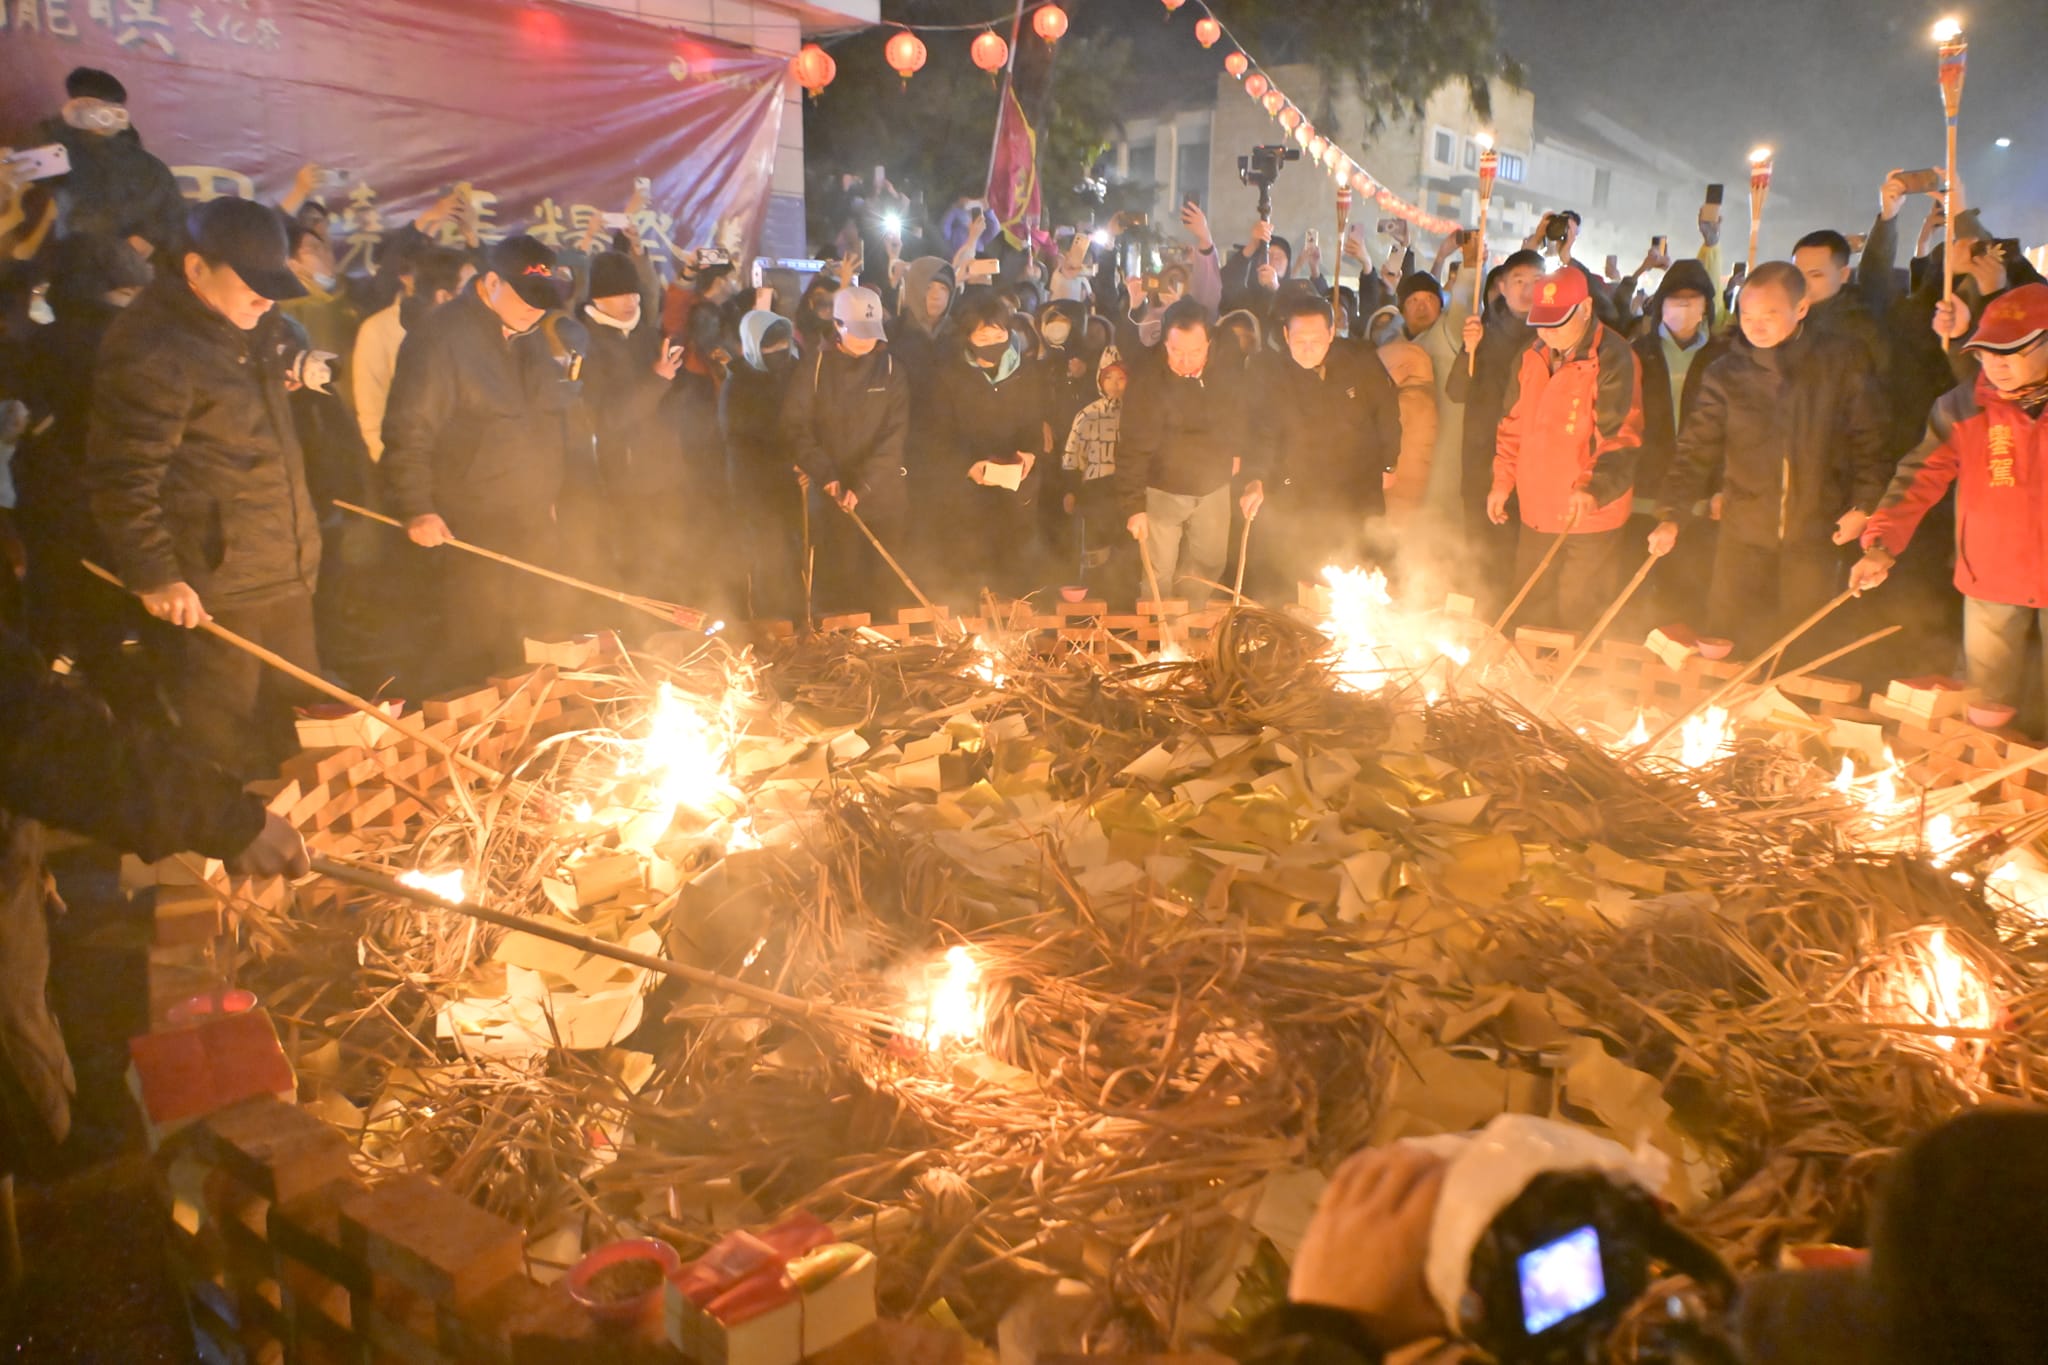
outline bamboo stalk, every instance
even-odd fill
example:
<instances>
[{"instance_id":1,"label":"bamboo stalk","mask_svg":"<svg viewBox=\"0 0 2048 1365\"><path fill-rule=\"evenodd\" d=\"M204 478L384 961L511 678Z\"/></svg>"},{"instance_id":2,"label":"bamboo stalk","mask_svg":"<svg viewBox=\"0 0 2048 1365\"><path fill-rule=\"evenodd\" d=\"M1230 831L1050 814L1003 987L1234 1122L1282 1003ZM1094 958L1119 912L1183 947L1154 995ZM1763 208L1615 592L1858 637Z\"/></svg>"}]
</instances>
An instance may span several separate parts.
<instances>
[{"instance_id":1,"label":"bamboo stalk","mask_svg":"<svg viewBox=\"0 0 2048 1365\"><path fill-rule=\"evenodd\" d=\"M494 784L505 784L507 775L459 750L454 744L437 737L410 719L395 717L373 703L297 665L270 650L209 620L201 623L198 629L252 656L306 686L375 719ZM129 591L118 577L91 561L80 561L87 572L125 591Z\"/></svg>"},{"instance_id":2,"label":"bamboo stalk","mask_svg":"<svg viewBox=\"0 0 2048 1365\"><path fill-rule=\"evenodd\" d=\"M710 614L693 608L603 586L515 558L450 536L443 544L549 580L602 597L684 629L701 630L711 619ZM407 530L403 522L338 498L333 505L341 509L397 529Z\"/></svg>"},{"instance_id":3,"label":"bamboo stalk","mask_svg":"<svg viewBox=\"0 0 2048 1365\"><path fill-rule=\"evenodd\" d=\"M1753 695L1760 695L1768 688L1805 677L1850 654L1902 630L1903 625L1895 624L1860 638L1856 641L1832 651L1790 672L1767 678L1753 685ZM1752 698L1744 697L1745 702Z\"/></svg>"},{"instance_id":4,"label":"bamboo stalk","mask_svg":"<svg viewBox=\"0 0 2048 1365\"><path fill-rule=\"evenodd\" d=\"M885 562L924 609L935 611L934 603L922 592L896 559L855 510L838 503L845 513L855 524Z\"/></svg>"},{"instance_id":5,"label":"bamboo stalk","mask_svg":"<svg viewBox=\"0 0 2048 1365\"><path fill-rule=\"evenodd\" d=\"M1166 620L1164 601L1153 564L1150 557L1147 538L1140 538L1138 543L1143 567L1151 597L1160 625L1162 650L1171 645L1172 639Z\"/></svg>"},{"instance_id":6,"label":"bamboo stalk","mask_svg":"<svg viewBox=\"0 0 2048 1365\"><path fill-rule=\"evenodd\" d=\"M1249 537L1254 518L1247 515L1241 534L1238 561L1232 590L1233 605L1241 606L1243 602L1242 586L1245 576Z\"/></svg>"},{"instance_id":7,"label":"bamboo stalk","mask_svg":"<svg viewBox=\"0 0 2048 1365\"><path fill-rule=\"evenodd\" d=\"M1634 594L1643 584L1661 556L1649 555L1622 591L1597 620L1560 672L1536 709L1539 713L1548 710L1555 701L1569 679Z\"/></svg>"},{"instance_id":8,"label":"bamboo stalk","mask_svg":"<svg viewBox=\"0 0 2048 1365\"><path fill-rule=\"evenodd\" d=\"M1810 615L1767 649L1761 652L1720 687L1675 718L1655 734L1641 751L1653 751L1673 734L1678 732L1686 720L1719 704L1763 667L1778 657L1802 636L1856 595L1854 590L1844 590Z\"/></svg>"},{"instance_id":9,"label":"bamboo stalk","mask_svg":"<svg viewBox=\"0 0 2048 1365\"><path fill-rule=\"evenodd\" d=\"M1572 533L1568 530L1559 533L1539 563L1495 623L1493 629L1497 634L1504 634L1508 623L1526 600L1539 580L1544 576L1564 546L1567 538Z\"/></svg>"},{"instance_id":10,"label":"bamboo stalk","mask_svg":"<svg viewBox=\"0 0 2048 1365\"><path fill-rule=\"evenodd\" d=\"M494 910L470 901L453 902L422 888L410 886L378 870L324 857L311 859L314 872L335 881L454 913L497 927L526 934L734 996L801 1020L836 1015L846 1019L856 1013L882 1023L886 1017L869 1011L851 1012L845 1007L815 1000L805 1000L668 958L643 953L544 921Z\"/></svg>"},{"instance_id":11,"label":"bamboo stalk","mask_svg":"<svg viewBox=\"0 0 2048 1365\"><path fill-rule=\"evenodd\" d=\"M804 603L804 629L806 636L814 631L813 609L814 555L809 504L809 481L798 474L803 562L801 568Z\"/></svg>"}]
</instances>

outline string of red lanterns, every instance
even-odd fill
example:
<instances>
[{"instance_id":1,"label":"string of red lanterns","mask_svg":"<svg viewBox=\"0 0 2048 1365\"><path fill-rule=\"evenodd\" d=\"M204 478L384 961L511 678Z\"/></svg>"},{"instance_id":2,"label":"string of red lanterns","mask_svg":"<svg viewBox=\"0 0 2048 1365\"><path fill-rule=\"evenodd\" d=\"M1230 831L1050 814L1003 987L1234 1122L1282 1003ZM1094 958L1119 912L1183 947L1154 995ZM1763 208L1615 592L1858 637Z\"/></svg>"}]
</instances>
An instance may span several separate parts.
<instances>
[{"instance_id":1,"label":"string of red lanterns","mask_svg":"<svg viewBox=\"0 0 2048 1365\"><path fill-rule=\"evenodd\" d=\"M1303 149L1309 161L1328 173L1341 187L1372 197L1381 209L1439 236L1460 230L1461 224L1426 212L1397 195L1365 171L1334 140L1319 134L1303 112L1260 70L1214 14L1206 0L1196 0L1203 14L1193 26L1196 39L1205 50L1229 37L1233 45L1222 61L1223 67ZM817 43L810 43L791 59L790 70L799 85L815 98L836 77L836 63ZM901 26L885 45L885 59L905 82L928 62L928 48L910 26ZM973 64L987 73L999 70L1010 61L1009 43L991 29L985 29L969 46ZM1069 30L1069 17L1060 4L1048 0L1033 9L1032 31L1047 44L1057 43ZM1160 0L1169 20L1188 0Z\"/></svg>"}]
</instances>

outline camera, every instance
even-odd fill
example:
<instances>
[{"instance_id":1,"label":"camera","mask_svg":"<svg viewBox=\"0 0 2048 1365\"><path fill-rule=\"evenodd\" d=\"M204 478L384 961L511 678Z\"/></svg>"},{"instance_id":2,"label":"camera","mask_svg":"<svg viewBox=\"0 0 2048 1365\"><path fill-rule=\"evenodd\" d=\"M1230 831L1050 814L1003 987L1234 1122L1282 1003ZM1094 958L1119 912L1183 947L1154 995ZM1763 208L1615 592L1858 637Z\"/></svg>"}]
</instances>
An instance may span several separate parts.
<instances>
[{"instance_id":1,"label":"camera","mask_svg":"<svg viewBox=\"0 0 2048 1365\"><path fill-rule=\"evenodd\" d=\"M1571 220L1566 211L1560 211L1548 215L1544 236L1545 241L1561 243L1566 240L1570 232Z\"/></svg>"},{"instance_id":2,"label":"camera","mask_svg":"<svg viewBox=\"0 0 2048 1365\"><path fill-rule=\"evenodd\" d=\"M696 250L694 263L698 269L720 266L728 266L732 264L731 254L724 249L717 247L701 247Z\"/></svg>"},{"instance_id":3,"label":"camera","mask_svg":"<svg viewBox=\"0 0 2048 1365\"><path fill-rule=\"evenodd\" d=\"M1300 160L1301 149L1282 145L1267 145L1253 148L1249 155L1238 159L1238 169L1241 182L1260 191L1263 202L1271 187L1276 181L1285 162Z\"/></svg>"}]
</instances>

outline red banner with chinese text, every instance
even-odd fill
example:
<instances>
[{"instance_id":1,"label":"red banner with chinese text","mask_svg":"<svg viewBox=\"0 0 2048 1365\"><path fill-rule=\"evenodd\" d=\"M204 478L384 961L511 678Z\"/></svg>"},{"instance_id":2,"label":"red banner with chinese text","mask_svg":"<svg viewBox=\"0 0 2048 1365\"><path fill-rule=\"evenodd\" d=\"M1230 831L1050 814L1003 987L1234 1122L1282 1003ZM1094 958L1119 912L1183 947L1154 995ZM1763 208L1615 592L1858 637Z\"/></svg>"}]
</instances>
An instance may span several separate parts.
<instances>
[{"instance_id":1,"label":"red banner with chinese text","mask_svg":"<svg viewBox=\"0 0 2048 1365\"><path fill-rule=\"evenodd\" d=\"M652 204L639 225L684 249L716 243L735 250L756 243L769 196L787 73L784 59L575 4L441 0L0 0L0 139L24 146L29 129L64 103L63 75L79 64L108 69L126 84L135 128L196 200L231 194L277 200L306 161L345 173L322 191L356 266L369 265L387 225L406 222L457 183L473 185L486 239L524 230L552 244L570 244L600 214L625 210L636 176L652 181Z\"/></svg>"}]
</instances>

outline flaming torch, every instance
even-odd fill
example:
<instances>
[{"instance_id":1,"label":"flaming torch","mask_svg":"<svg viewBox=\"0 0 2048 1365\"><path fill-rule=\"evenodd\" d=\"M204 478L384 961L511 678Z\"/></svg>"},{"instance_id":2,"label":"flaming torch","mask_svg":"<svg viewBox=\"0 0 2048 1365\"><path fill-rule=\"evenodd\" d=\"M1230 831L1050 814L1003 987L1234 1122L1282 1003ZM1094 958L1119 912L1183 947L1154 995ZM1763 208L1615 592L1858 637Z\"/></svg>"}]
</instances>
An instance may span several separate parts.
<instances>
[{"instance_id":1,"label":"flaming torch","mask_svg":"<svg viewBox=\"0 0 2048 1365\"><path fill-rule=\"evenodd\" d=\"M1498 156L1493 137L1488 133L1480 132L1475 139L1480 149L1478 161L1479 196L1478 226L1479 258L1473 285L1476 311L1483 313L1484 301L1479 292L1483 290L1486 265L1486 237L1490 205L1498 170ZM1476 374L1476 347L1468 356L1468 375Z\"/></svg>"},{"instance_id":2,"label":"flaming torch","mask_svg":"<svg viewBox=\"0 0 2048 1365\"><path fill-rule=\"evenodd\" d=\"M1946 127L1946 178L1944 190L1945 236L1943 280L1943 303L1952 306L1955 257L1952 249L1955 231L1956 214L1962 206L1958 204L1956 190L1957 128L1967 64L1967 43L1963 37L1960 21L1948 16L1934 26L1932 35L1938 46L1938 75ZM1948 338L1944 338L1944 350L1952 344Z\"/></svg>"},{"instance_id":3,"label":"flaming torch","mask_svg":"<svg viewBox=\"0 0 2048 1365\"><path fill-rule=\"evenodd\" d=\"M1341 278L1343 271L1343 254L1353 194L1349 183L1340 183L1336 195L1337 225L1335 241L1338 249L1339 258L1331 275L1332 305L1335 315L1341 318L1343 314L1341 295Z\"/></svg>"},{"instance_id":4,"label":"flaming torch","mask_svg":"<svg viewBox=\"0 0 2048 1365\"><path fill-rule=\"evenodd\" d=\"M1773 172L1773 152L1769 146L1759 146L1750 153L1750 208L1751 218L1746 273L1755 271L1761 222Z\"/></svg>"}]
</instances>

